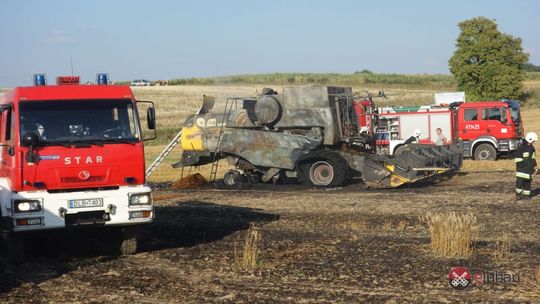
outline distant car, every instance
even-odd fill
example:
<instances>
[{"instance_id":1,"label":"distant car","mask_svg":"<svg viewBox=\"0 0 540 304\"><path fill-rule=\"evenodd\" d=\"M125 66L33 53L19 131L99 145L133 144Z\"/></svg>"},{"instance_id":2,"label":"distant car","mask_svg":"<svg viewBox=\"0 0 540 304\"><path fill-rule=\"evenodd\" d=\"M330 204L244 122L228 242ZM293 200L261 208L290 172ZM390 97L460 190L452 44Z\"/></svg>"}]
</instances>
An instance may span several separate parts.
<instances>
[{"instance_id":1,"label":"distant car","mask_svg":"<svg viewBox=\"0 0 540 304\"><path fill-rule=\"evenodd\" d=\"M147 80L143 79L135 79L137 80L133 80L130 85L133 86L150 86L151 84L151 82Z\"/></svg>"}]
</instances>

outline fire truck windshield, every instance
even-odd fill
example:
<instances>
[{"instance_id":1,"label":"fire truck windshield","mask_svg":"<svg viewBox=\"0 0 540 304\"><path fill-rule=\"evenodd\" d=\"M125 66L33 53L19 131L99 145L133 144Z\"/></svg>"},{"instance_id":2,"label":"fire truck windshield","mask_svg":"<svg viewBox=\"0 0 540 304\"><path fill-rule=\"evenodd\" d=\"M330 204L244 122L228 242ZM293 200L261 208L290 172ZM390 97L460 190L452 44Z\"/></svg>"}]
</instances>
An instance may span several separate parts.
<instances>
[{"instance_id":1,"label":"fire truck windshield","mask_svg":"<svg viewBox=\"0 0 540 304\"><path fill-rule=\"evenodd\" d=\"M519 124L520 122L520 104L518 101L509 99L502 99L500 100L506 103L507 103L508 107L509 107L512 119L512 120L515 124Z\"/></svg>"},{"instance_id":2,"label":"fire truck windshield","mask_svg":"<svg viewBox=\"0 0 540 304\"><path fill-rule=\"evenodd\" d=\"M133 143L140 139L140 131L132 100L125 99L121 100L62 100L40 101L25 101L20 103L19 112L21 139L26 132L35 132L39 137L41 145L60 145L68 143Z\"/></svg>"}]
</instances>

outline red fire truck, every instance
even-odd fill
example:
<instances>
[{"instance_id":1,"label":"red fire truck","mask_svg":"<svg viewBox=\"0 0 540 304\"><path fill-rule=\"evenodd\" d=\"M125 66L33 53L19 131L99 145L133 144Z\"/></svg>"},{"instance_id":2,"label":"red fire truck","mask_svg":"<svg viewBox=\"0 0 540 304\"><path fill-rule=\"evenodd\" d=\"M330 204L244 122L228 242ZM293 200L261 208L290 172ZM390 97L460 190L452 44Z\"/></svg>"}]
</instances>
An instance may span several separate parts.
<instances>
[{"instance_id":1,"label":"red fire truck","mask_svg":"<svg viewBox=\"0 0 540 304\"><path fill-rule=\"evenodd\" d=\"M458 103L451 104L447 107L440 106L402 107L388 107L376 108L371 100L355 101L355 109L358 114L360 126L367 132L371 129L375 131L377 151L382 154L394 154L416 130L420 130L419 143L436 143L436 129L440 128L448 143L460 143L466 157L471 157L477 160L493 160L498 157L516 150L524 131L521 119L519 102L510 100Z\"/></svg>"},{"instance_id":2,"label":"red fire truck","mask_svg":"<svg viewBox=\"0 0 540 304\"><path fill-rule=\"evenodd\" d=\"M37 232L54 229L93 227L111 237L121 254L131 254L136 251L137 241L136 229L139 224L151 223L154 217L151 190L145 183L145 167L142 131L137 110L138 104L144 102L147 106L147 128L152 130L148 139L155 138L155 112L152 102L136 101L128 86L107 85L109 77L98 73L98 85L79 85L79 76L57 77L57 85L46 85L45 75L35 75L33 87L16 87L0 98L0 227L10 258L15 262L24 260L25 239Z\"/></svg>"}]
</instances>

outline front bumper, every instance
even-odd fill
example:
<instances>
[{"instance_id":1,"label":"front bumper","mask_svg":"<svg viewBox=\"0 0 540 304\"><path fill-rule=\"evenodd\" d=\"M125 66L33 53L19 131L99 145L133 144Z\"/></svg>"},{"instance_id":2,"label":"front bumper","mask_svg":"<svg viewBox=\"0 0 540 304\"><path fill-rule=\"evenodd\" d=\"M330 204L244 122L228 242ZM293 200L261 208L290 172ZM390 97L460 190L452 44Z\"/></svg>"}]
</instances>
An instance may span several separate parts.
<instances>
[{"instance_id":1,"label":"front bumper","mask_svg":"<svg viewBox=\"0 0 540 304\"><path fill-rule=\"evenodd\" d=\"M506 152L513 151L517 150L518 147L520 142L520 139L502 139L498 141L498 150L502 152Z\"/></svg>"},{"instance_id":2,"label":"front bumper","mask_svg":"<svg viewBox=\"0 0 540 304\"><path fill-rule=\"evenodd\" d=\"M82 191L59 193L49 193L45 191L11 193L11 205L3 206L6 210L5 214L9 215L8 219L4 218L2 222L7 223L8 230L16 232L23 231L32 231L73 227L94 226L122 226L149 223L153 222L154 214L152 200L146 205L129 205L130 195L147 193L151 195L151 189L146 186L127 186L111 190ZM41 201L41 211L19 213L15 212L13 202L20 199ZM73 200L97 200L102 202L101 206L89 207L75 206L69 203Z\"/></svg>"}]
</instances>

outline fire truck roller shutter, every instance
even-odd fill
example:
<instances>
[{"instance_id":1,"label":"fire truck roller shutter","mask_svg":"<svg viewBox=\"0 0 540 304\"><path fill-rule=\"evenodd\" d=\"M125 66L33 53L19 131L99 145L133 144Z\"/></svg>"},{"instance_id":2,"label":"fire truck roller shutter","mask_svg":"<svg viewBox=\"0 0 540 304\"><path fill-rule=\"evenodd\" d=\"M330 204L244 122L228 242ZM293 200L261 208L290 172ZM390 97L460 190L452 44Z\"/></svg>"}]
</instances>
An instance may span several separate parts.
<instances>
[{"instance_id":1,"label":"fire truck roller shutter","mask_svg":"<svg viewBox=\"0 0 540 304\"><path fill-rule=\"evenodd\" d=\"M429 117L423 113L418 114L402 115L399 122L400 128L400 135L401 139L407 139L414 134L417 129L421 130L421 134L419 140L423 140L428 138L429 134Z\"/></svg>"},{"instance_id":2,"label":"fire truck roller shutter","mask_svg":"<svg viewBox=\"0 0 540 304\"><path fill-rule=\"evenodd\" d=\"M451 123L452 119L451 114L452 113L447 112L443 113L431 113L429 117L430 117L430 138L432 142L436 142L437 138L436 129L439 128L441 129L442 133L447 139L447 144L452 143L452 134Z\"/></svg>"},{"instance_id":3,"label":"fire truck roller shutter","mask_svg":"<svg viewBox=\"0 0 540 304\"><path fill-rule=\"evenodd\" d=\"M404 115L400 117L400 129L402 139L406 139L414 133L417 128L421 130L420 142L425 141L435 142L437 136L435 131L437 128L441 128L442 134L446 136L449 141L451 140L451 112L439 112L441 113L433 112L421 112L417 114Z\"/></svg>"}]
</instances>

